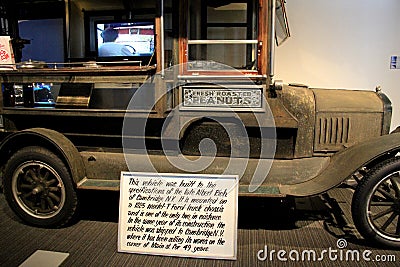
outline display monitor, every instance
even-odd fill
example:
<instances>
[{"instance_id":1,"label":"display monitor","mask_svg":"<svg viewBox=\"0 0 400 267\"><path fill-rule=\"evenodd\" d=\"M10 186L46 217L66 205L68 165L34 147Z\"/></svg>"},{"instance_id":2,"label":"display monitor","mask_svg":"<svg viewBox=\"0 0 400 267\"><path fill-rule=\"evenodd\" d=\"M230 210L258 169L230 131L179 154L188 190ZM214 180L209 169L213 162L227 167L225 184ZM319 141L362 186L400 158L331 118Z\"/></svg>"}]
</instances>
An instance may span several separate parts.
<instances>
[{"instance_id":1,"label":"display monitor","mask_svg":"<svg viewBox=\"0 0 400 267\"><path fill-rule=\"evenodd\" d=\"M95 21L96 35L96 47L97 61L142 61L142 64L148 64L153 57L155 50L155 31L154 22L146 21L118 21L115 20L111 21Z\"/></svg>"}]
</instances>

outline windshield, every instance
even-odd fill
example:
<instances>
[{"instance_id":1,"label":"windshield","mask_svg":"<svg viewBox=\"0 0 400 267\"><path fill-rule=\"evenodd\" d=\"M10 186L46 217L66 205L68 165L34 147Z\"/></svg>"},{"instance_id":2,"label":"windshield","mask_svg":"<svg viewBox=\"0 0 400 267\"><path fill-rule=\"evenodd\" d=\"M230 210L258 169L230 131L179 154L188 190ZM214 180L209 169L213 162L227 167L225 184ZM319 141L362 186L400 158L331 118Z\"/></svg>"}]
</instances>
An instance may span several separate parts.
<instances>
[{"instance_id":1,"label":"windshield","mask_svg":"<svg viewBox=\"0 0 400 267\"><path fill-rule=\"evenodd\" d=\"M278 46L284 42L289 36L290 38L290 33L285 8L285 0L276 0L276 42Z\"/></svg>"}]
</instances>

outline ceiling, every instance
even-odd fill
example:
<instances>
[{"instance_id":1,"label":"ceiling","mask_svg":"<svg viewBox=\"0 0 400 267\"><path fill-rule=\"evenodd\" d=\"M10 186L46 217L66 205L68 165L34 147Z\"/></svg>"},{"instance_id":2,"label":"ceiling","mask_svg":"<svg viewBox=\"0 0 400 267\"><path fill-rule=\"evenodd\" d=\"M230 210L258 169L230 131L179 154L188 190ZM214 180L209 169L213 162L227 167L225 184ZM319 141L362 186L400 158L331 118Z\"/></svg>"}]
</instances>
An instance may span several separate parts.
<instances>
[{"instance_id":1,"label":"ceiling","mask_svg":"<svg viewBox=\"0 0 400 267\"><path fill-rule=\"evenodd\" d=\"M106 10L121 9L125 9L124 2L129 2L131 1L121 0L71 0L71 2L74 2L80 9L91 10Z\"/></svg>"},{"instance_id":2,"label":"ceiling","mask_svg":"<svg viewBox=\"0 0 400 267\"><path fill-rule=\"evenodd\" d=\"M157 0L98 0L13 0L13 3L20 4L25 4L29 5L40 4L52 3L63 2L69 2L75 4L79 9L83 9L88 11L107 10L133 10L136 8L155 8Z\"/></svg>"},{"instance_id":3,"label":"ceiling","mask_svg":"<svg viewBox=\"0 0 400 267\"><path fill-rule=\"evenodd\" d=\"M133 4L134 0L13 0L17 3L28 4L44 3L67 2L69 1L74 3L77 6L82 9L89 10L103 10L124 9L124 6Z\"/></svg>"},{"instance_id":4,"label":"ceiling","mask_svg":"<svg viewBox=\"0 0 400 267\"><path fill-rule=\"evenodd\" d=\"M80 9L91 10L119 10L123 9L128 10L133 10L138 7L143 8L154 8L156 5L156 1L158 0L148 0L144 1L132 0L70 0L70 1L75 3Z\"/></svg>"}]
</instances>

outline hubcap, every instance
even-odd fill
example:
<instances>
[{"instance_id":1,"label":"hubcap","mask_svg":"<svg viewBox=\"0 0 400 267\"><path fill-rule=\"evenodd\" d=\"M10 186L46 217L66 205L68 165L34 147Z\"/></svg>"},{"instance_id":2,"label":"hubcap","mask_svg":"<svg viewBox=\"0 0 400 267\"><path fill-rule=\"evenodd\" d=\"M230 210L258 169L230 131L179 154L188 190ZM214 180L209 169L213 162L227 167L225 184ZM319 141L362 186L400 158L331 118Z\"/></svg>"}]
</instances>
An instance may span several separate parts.
<instances>
[{"instance_id":1,"label":"hubcap","mask_svg":"<svg viewBox=\"0 0 400 267\"><path fill-rule=\"evenodd\" d=\"M59 213L65 202L65 189L61 178L57 172L52 167L45 163L36 161L30 161L24 163L17 168L12 178L12 192L19 206L27 213L31 216L42 219L44 219L52 217Z\"/></svg>"},{"instance_id":2,"label":"hubcap","mask_svg":"<svg viewBox=\"0 0 400 267\"><path fill-rule=\"evenodd\" d=\"M369 199L368 208L368 219L370 224L377 234L386 239L397 241L400 239L400 177L399 172L394 172L384 178L375 186Z\"/></svg>"}]
</instances>

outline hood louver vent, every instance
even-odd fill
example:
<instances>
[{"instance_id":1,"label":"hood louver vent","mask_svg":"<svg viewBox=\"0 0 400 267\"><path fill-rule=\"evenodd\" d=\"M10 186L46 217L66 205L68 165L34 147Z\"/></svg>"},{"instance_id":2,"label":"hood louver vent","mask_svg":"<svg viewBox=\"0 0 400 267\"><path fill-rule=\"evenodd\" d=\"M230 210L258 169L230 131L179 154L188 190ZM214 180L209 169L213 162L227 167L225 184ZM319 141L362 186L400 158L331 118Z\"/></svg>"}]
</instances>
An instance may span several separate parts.
<instances>
[{"instance_id":1,"label":"hood louver vent","mask_svg":"<svg viewBox=\"0 0 400 267\"><path fill-rule=\"evenodd\" d=\"M350 118L342 117L320 117L318 120L316 130L316 148L319 150L330 150L335 149L339 146L343 145L349 142L350 122Z\"/></svg>"}]
</instances>

